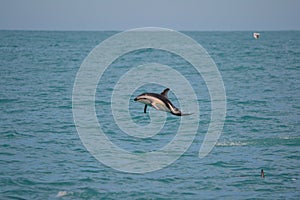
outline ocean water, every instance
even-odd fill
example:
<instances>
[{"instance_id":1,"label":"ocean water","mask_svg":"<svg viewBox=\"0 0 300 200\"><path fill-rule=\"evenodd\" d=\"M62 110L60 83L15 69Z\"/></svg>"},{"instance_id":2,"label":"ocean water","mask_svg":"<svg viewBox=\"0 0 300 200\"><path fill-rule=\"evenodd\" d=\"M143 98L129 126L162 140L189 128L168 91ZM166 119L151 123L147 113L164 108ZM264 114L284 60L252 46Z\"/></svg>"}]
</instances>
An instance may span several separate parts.
<instances>
[{"instance_id":1,"label":"ocean water","mask_svg":"<svg viewBox=\"0 0 300 200\"><path fill-rule=\"evenodd\" d=\"M139 174L118 171L103 164L90 154L81 141L73 119L72 106L72 95L75 78L82 62L94 47L117 32L73 32L23 31L0 31L0 199L300 199L300 48L300 31L261 32L261 38L255 40L250 32L182 32L202 44L217 65L222 77L226 92L227 112L222 134L213 150L205 158L199 159L198 152L210 121L210 97L203 80L193 76L194 72L182 58L159 50L147 49L131 53L120 58L109 67L103 80L100 80L96 94L96 112L99 121L103 122L107 137L117 145L129 151L140 153L155 150L163 147L174 137L180 118L167 114L166 127L158 134L147 140L137 139L124 134L113 121L110 110L112 89L114 84L128 68L150 62L157 62L172 66L177 66L181 73L188 73L197 92L201 116L198 130L192 144L180 158L170 165L158 171ZM130 100L128 108L135 122L145 126L150 123L149 115L143 113L143 105ZM160 92L165 88L158 84L148 84L136 91L133 96L143 91ZM178 106L178 100L171 91L170 98L174 104ZM265 178L260 177L261 168L265 173ZM160 112L150 108L151 113Z\"/></svg>"}]
</instances>

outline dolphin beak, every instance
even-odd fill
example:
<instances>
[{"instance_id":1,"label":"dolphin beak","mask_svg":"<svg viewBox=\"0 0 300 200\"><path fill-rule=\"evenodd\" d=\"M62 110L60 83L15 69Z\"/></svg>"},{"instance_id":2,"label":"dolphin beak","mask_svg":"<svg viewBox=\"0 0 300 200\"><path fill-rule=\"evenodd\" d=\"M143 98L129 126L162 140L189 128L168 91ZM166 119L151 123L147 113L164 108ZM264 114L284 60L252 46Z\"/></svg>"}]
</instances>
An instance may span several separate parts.
<instances>
[{"instance_id":1,"label":"dolphin beak","mask_svg":"<svg viewBox=\"0 0 300 200\"><path fill-rule=\"evenodd\" d=\"M139 99L135 98L134 101L137 101Z\"/></svg>"}]
</instances>

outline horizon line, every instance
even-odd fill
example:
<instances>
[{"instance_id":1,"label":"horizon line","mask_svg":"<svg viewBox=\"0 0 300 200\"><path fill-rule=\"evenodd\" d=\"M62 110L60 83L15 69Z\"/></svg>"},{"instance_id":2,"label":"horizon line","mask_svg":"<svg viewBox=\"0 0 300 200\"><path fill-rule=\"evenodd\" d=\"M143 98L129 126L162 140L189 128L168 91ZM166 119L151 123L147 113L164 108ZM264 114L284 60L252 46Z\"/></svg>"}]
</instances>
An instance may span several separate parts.
<instances>
[{"instance_id":1,"label":"horizon line","mask_svg":"<svg viewBox=\"0 0 300 200\"><path fill-rule=\"evenodd\" d=\"M169 29L172 30L182 32L186 31L193 32L263 32L282 31L300 31L300 29L197 29L177 29L179 30L173 29ZM125 30L117 29L9 29L11 28L5 29L1 29L0 27L0 31L40 31L59 32L121 32L134 29L136 28L123 29Z\"/></svg>"}]
</instances>

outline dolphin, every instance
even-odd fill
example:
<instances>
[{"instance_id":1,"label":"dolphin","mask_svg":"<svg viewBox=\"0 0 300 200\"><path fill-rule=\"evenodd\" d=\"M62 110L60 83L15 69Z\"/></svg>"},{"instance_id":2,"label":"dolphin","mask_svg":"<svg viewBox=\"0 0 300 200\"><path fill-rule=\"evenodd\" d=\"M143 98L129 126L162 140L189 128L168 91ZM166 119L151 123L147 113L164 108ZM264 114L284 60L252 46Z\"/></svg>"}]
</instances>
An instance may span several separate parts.
<instances>
[{"instance_id":1,"label":"dolphin","mask_svg":"<svg viewBox=\"0 0 300 200\"><path fill-rule=\"evenodd\" d=\"M161 94L153 93L144 93L137 96L134 100L142 103L145 104L144 111L145 114L147 110L147 106L151 106L155 108L157 110L168 112L174 115L179 116L184 116L193 114L184 114L177 108L172 104L167 95L170 89L168 88L166 88Z\"/></svg>"}]
</instances>

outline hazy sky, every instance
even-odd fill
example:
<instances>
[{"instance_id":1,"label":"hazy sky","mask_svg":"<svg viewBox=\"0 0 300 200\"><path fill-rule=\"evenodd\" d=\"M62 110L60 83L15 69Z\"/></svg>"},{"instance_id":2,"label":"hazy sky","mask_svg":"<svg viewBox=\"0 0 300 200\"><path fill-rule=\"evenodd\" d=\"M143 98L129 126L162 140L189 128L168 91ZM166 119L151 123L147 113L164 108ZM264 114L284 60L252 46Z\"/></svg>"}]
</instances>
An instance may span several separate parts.
<instances>
[{"instance_id":1,"label":"hazy sky","mask_svg":"<svg viewBox=\"0 0 300 200\"><path fill-rule=\"evenodd\" d=\"M300 30L300 0L0 0L0 29L51 30L124 30L132 28L151 26L169 28L177 30Z\"/></svg>"}]
</instances>

